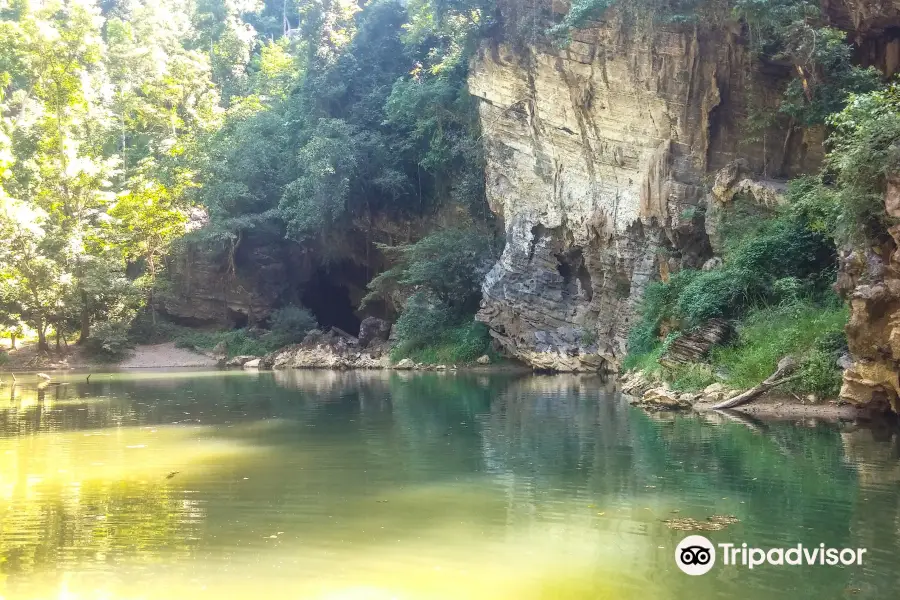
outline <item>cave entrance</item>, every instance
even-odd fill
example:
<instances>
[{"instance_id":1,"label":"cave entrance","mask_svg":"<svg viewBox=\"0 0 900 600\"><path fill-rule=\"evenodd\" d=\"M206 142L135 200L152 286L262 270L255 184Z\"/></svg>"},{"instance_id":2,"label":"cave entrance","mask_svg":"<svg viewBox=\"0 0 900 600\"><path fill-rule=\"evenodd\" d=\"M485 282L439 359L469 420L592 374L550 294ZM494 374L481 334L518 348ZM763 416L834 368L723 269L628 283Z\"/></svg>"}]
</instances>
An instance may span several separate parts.
<instances>
[{"instance_id":1,"label":"cave entrance","mask_svg":"<svg viewBox=\"0 0 900 600\"><path fill-rule=\"evenodd\" d=\"M350 290L346 287L336 283L330 278L328 273L321 268L316 270L312 277L305 285L301 300L303 305L313 313L322 328L337 327L352 335L358 335L360 320L356 313L356 307L351 300Z\"/></svg>"}]
</instances>

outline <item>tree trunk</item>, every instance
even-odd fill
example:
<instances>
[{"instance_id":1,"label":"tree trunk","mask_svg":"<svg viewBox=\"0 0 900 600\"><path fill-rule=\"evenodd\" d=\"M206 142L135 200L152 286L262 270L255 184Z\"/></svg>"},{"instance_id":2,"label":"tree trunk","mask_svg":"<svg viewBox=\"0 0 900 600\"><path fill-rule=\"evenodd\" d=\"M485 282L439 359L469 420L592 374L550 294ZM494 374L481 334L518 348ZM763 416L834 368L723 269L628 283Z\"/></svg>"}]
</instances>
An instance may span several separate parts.
<instances>
[{"instance_id":1,"label":"tree trunk","mask_svg":"<svg viewBox=\"0 0 900 600\"><path fill-rule=\"evenodd\" d=\"M55 340L56 352L60 352L61 348L60 339L60 333L58 325L55 328Z\"/></svg>"},{"instance_id":2,"label":"tree trunk","mask_svg":"<svg viewBox=\"0 0 900 600\"><path fill-rule=\"evenodd\" d=\"M784 357L779 362L776 371L765 380L756 386L730 399L715 404L711 409L718 410L732 408L746 404L751 402L764 393L776 387L788 382L798 379L801 375L789 375L797 369L797 365L795 361L789 357Z\"/></svg>"},{"instance_id":3,"label":"tree trunk","mask_svg":"<svg viewBox=\"0 0 900 600\"><path fill-rule=\"evenodd\" d=\"M148 303L150 307L152 324L155 326L157 322L157 317L154 302L154 292L156 271L154 259L152 253L148 256L148 262L151 278L148 297Z\"/></svg>"},{"instance_id":4,"label":"tree trunk","mask_svg":"<svg viewBox=\"0 0 900 600\"><path fill-rule=\"evenodd\" d=\"M38 351L45 351L49 350L46 337L46 325L43 320L39 320L37 324L38 342Z\"/></svg>"},{"instance_id":5,"label":"tree trunk","mask_svg":"<svg viewBox=\"0 0 900 600\"><path fill-rule=\"evenodd\" d=\"M86 342L90 335L90 313L87 294L85 291L81 294L83 305L81 316L81 326L79 338L77 342L78 345L82 345Z\"/></svg>"},{"instance_id":6,"label":"tree trunk","mask_svg":"<svg viewBox=\"0 0 900 600\"><path fill-rule=\"evenodd\" d=\"M10 332L11 349L16 349L16 334Z\"/></svg>"}]
</instances>

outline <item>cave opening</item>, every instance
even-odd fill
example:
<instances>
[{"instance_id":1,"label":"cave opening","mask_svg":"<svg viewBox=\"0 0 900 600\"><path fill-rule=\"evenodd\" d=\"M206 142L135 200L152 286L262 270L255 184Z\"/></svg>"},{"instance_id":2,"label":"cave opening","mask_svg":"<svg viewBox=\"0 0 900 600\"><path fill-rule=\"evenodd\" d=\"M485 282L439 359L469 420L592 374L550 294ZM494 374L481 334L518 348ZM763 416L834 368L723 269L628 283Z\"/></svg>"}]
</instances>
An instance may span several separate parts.
<instances>
[{"instance_id":1,"label":"cave opening","mask_svg":"<svg viewBox=\"0 0 900 600\"><path fill-rule=\"evenodd\" d=\"M227 308L226 309L226 318L233 328L243 328L248 326L249 322L249 317L247 314Z\"/></svg>"},{"instance_id":2,"label":"cave opening","mask_svg":"<svg viewBox=\"0 0 900 600\"><path fill-rule=\"evenodd\" d=\"M320 268L314 272L311 279L305 284L301 299L302 304L311 311L322 328L337 327L352 335L358 335L360 320L356 313L356 305L352 302L350 291L347 287L334 282L327 272Z\"/></svg>"},{"instance_id":3,"label":"cave opening","mask_svg":"<svg viewBox=\"0 0 900 600\"><path fill-rule=\"evenodd\" d=\"M586 265L581 248L574 248L565 253L558 254L554 255L557 260L557 271L562 278L565 285L570 285L574 282L574 278L577 278L579 291L588 302L592 299L593 291L591 277Z\"/></svg>"}]
</instances>

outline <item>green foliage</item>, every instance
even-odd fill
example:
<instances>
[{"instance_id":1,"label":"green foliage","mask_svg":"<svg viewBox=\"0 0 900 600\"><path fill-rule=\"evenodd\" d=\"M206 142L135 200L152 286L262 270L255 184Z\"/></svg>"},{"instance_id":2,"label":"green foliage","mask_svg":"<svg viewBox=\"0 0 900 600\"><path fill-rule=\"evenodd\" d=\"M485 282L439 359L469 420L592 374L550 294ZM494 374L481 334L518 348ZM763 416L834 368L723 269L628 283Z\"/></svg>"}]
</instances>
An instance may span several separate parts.
<instances>
[{"instance_id":1,"label":"green foliage","mask_svg":"<svg viewBox=\"0 0 900 600\"><path fill-rule=\"evenodd\" d=\"M397 338L394 357L402 358L429 347L443 357L454 356L456 361L470 362L485 352L488 346L486 327L473 325L472 320L481 298L480 285L490 263L492 240L486 233L473 229L447 229L435 232L413 244L383 249L395 259L395 265L372 280L369 285L369 293L363 300L363 305L377 299L388 299L395 293L410 294L402 312L394 327Z\"/></svg>"},{"instance_id":2,"label":"green foliage","mask_svg":"<svg viewBox=\"0 0 900 600\"><path fill-rule=\"evenodd\" d=\"M622 363L622 367L624 371L635 370L641 371L646 374L653 375L661 372L661 366L658 361L662 356L667 346L655 339L648 346L644 347L643 351L632 350L632 346L629 342L629 352Z\"/></svg>"},{"instance_id":3,"label":"green foliage","mask_svg":"<svg viewBox=\"0 0 900 600\"><path fill-rule=\"evenodd\" d=\"M282 346L301 342L307 333L318 326L316 320L309 310L293 305L289 305L273 311L270 317L270 331L263 336L268 344Z\"/></svg>"},{"instance_id":4,"label":"green foliage","mask_svg":"<svg viewBox=\"0 0 900 600\"><path fill-rule=\"evenodd\" d=\"M673 390L684 392L692 392L703 389L709 385L717 381L713 366L705 363L689 363L691 364L682 365L668 373L668 377L671 381L671 386Z\"/></svg>"},{"instance_id":5,"label":"green foliage","mask_svg":"<svg viewBox=\"0 0 900 600\"><path fill-rule=\"evenodd\" d=\"M746 389L757 384L773 373L779 360L789 354L801 363L801 380L793 385L796 390L825 396L836 394L840 379L840 371L836 363L839 353L835 351L835 339L838 346L845 345L843 330L848 318L847 310L835 298L829 305L806 301L781 306L758 309L750 313L738 326L738 338L734 345L713 352L711 362L727 374L729 385Z\"/></svg>"},{"instance_id":6,"label":"green foliage","mask_svg":"<svg viewBox=\"0 0 900 600\"><path fill-rule=\"evenodd\" d=\"M894 84L882 90L860 95L851 95L846 107L828 120L834 129L828 139L829 150L820 176L799 178L791 182L788 193L792 211L802 217L813 230L830 236L840 243L848 241L860 243L881 238L886 230L888 218L884 209L884 196L887 178L900 168L900 87Z\"/></svg>"},{"instance_id":7,"label":"green foliage","mask_svg":"<svg viewBox=\"0 0 900 600\"><path fill-rule=\"evenodd\" d=\"M130 324L128 338L135 344L156 344L174 341L191 330L186 327L173 323L161 317L153 319L150 311L145 310L137 314Z\"/></svg>"},{"instance_id":8,"label":"green foliage","mask_svg":"<svg viewBox=\"0 0 900 600\"><path fill-rule=\"evenodd\" d=\"M355 178L358 164L356 157L358 150L353 128L340 119L321 119L316 125L309 140L298 149L298 165L301 175L284 187L278 210L287 227L288 235L299 240L335 225L346 211L351 182L351 178Z\"/></svg>"},{"instance_id":9,"label":"green foliage","mask_svg":"<svg viewBox=\"0 0 900 600\"><path fill-rule=\"evenodd\" d=\"M565 16L561 22L550 29L548 33L552 36L563 40L568 39L572 30L585 26L589 21L599 19L605 11L616 4L616 0L572 0L569 11Z\"/></svg>"},{"instance_id":10,"label":"green foliage","mask_svg":"<svg viewBox=\"0 0 900 600\"><path fill-rule=\"evenodd\" d=\"M408 299L400 316L393 327L398 341L396 347L398 352L402 354L415 348L439 342L444 332L458 324L458 316L446 305L424 292L419 292L414 294Z\"/></svg>"},{"instance_id":11,"label":"green foliage","mask_svg":"<svg viewBox=\"0 0 900 600\"><path fill-rule=\"evenodd\" d=\"M587 327L582 329L579 339L580 343L584 346L588 347L596 343L598 339L598 335L595 329L587 328Z\"/></svg>"},{"instance_id":12,"label":"green foliage","mask_svg":"<svg viewBox=\"0 0 900 600\"><path fill-rule=\"evenodd\" d=\"M281 346L272 343L247 329L242 329L219 331L209 331L185 329L174 339L176 347L189 349L204 350L211 350L224 341L226 348L226 354L228 358L241 355L247 355L262 356L276 349Z\"/></svg>"},{"instance_id":13,"label":"green foliage","mask_svg":"<svg viewBox=\"0 0 900 600\"><path fill-rule=\"evenodd\" d=\"M806 394L811 392L822 398L835 396L840 388L841 372L836 360L847 349L844 328L849 314L836 297L815 301L805 298L780 305L753 309L737 322L737 338L727 346L714 348L706 363L693 363L666 370L659 362L673 336L642 353L630 352L623 364L624 369L636 369L669 381L675 390L691 392L700 390L712 383L723 380L717 374L721 373L727 385L740 389L747 389L759 383L773 373L780 359L790 354L800 363L799 379L787 385L786 389Z\"/></svg>"},{"instance_id":14,"label":"green foliage","mask_svg":"<svg viewBox=\"0 0 900 600\"><path fill-rule=\"evenodd\" d=\"M201 350L211 350L221 343L225 344L227 358L242 355L262 356L287 345L301 342L307 333L317 326L315 319L307 309L293 305L289 305L273 311L270 317L270 328L267 332L259 329L244 328L231 330L197 330L176 325L160 320L155 323L150 323L146 316L136 321L131 332L132 339L145 343L173 340L177 347Z\"/></svg>"},{"instance_id":15,"label":"green foliage","mask_svg":"<svg viewBox=\"0 0 900 600\"><path fill-rule=\"evenodd\" d=\"M643 297L637 311L639 318L630 331L628 345L630 355L643 355L652 351L659 344L659 332L664 320L671 319L676 315L676 306L683 291L701 272L694 270L684 270L672 276L668 282L655 281L649 284L645 290Z\"/></svg>"},{"instance_id":16,"label":"green foliage","mask_svg":"<svg viewBox=\"0 0 900 600\"><path fill-rule=\"evenodd\" d=\"M869 91L876 87L880 78L874 68L863 69L852 64L852 48L846 41L844 32L827 26L819 4L805 0L734 0L732 12L748 24L752 46L762 58L791 64L793 77L785 89L778 111L792 117L796 123L805 126L825 123L829 116L843 107L848 93Z\"/></svg>"},{"instance_id":17,"label":"green foliage","mask_svg":"<svg viewBox=\"0 0 900 600\"><path fill-rule=\"evenodd\" d=\"M457 316L452 310L436 301L430 300L422 293L417 293L409 299L402 314L394 326L398 340L390 355L394 361L406 358L428 364L457 364L474 362L480 356L490 352L490 340L487 327L468 318Z\"/></svg>"},{"instance_id":18,"label":"green foliage","mask_svg":"<svg viewBox=\"0 0 900 600\"><path fill-rule=\"evenodd\" d=\"M105 360L117 360L123 358L127 352L133 345L128 334L130 325L120 322L108 321L96 325L93 329L91 337L87 341L86 347L93 355Z\"/></svg>"},{"instance_id":19,"label":"green foliage","mask_svg":"<svg viewBox=\"0 0 900 600\"><path fill-rule=\"evenodd\" d=\"M851 96L846 108L832 117L829 123L835 128L828 141L829 151L826 161L826 173L833 175L835 192L839 206L838 231L844 230L850 238L855 234L867 238L878 237L884 229L883 195L887 176L900 170L900 85L894 84L886 89L866 94Z\"/></svg>"},{"instance_id":20,"label":"green foliage","mask_svg":"<svg viewBox=\"0 0 900 600\"><path fill-rule=\"evenodd\" d=\"M370 292L363 301L363 305L377 298L385 298L396 289L416 290L423 289L456 314L475 312L480 300L480 288L481 282L490 265L492 241L488 233L473 229L445 229L432 233L415 243L403 246L391 247L381 246L384 251L395 259L395 266L374 278L368 285Z\"/></svg>"},{"instance_id":21,"label":"green foliage","mask_svg":"<svg viewBox=\"0 0 900 600\"><path fill-rule=\"evenodd\" d=\"M193 8L171 0L150 3L143 0L102 6L94 2L53 2L19 3L16 9L0 13L0 147L0 196L4 244L9 244L11 260L0 260L0 279L17 306L19 318L38 332L39 346L46 349L46 331L51 325L58 333L81 329L81 342L89 338L92 324L131 317L170 242L183 233L186 190L193 185L190 172L179 162L186 146L215 120L218 97L202 55L193 51L188 12ZM151 274L132 283L124 275L129 261Z\"/></svg>"},{"instance_id":22,"label":"green foliage","mask_svg":"<svg viewBox=\"0 0 900 600\"><path fill-rule=\"evenodd\" d=\"M679 329L688 329L714 317L735 318L742 316L750 308L794 300L802 296L819 297L827 288L836 261L834 245L826 236L810 228L800 216L786 213L770 219L742 214L731 224L730 234L726 239L723 268L706 271L684 270L671 277L668 283L656 282L648 285L638 312L639 318L629 335L629 352L644 354L657 344L660 327L664 322Z\"/></svg>"}]
</instances>

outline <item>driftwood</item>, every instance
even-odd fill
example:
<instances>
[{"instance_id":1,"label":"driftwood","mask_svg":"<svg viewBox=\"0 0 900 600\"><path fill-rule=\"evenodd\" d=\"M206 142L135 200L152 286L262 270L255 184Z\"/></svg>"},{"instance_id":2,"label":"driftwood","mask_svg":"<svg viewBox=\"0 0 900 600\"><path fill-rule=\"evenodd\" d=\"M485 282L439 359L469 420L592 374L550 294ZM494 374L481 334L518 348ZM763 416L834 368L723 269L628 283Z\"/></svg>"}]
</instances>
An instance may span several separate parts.
<instances>
[{"instance_id":1,"label":"driftwood","mask_svg":"<svg viewBox=\"0 0 900 600\"><path fill-rule=\"evenodd\" d=\"M776 387L799 378L800 374L792 374L798 367L797 363L790 357L785 357L780 360L775 372L762 382L756 386L730 399L715 404L711 409L718 410L732 408L750 403L764 393Z\"/></svg>"}]
</instances>

